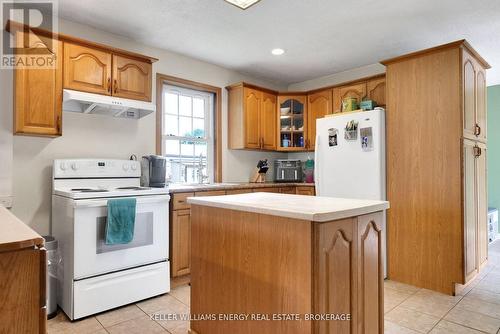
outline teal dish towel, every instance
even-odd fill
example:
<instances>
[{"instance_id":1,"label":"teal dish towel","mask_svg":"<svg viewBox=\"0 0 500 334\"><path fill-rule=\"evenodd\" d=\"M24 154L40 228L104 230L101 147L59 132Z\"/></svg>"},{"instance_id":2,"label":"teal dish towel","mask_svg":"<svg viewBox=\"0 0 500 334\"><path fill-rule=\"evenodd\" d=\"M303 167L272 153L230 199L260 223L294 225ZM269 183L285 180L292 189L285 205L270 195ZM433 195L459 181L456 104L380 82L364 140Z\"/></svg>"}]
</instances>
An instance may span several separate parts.
<instances>
[{"instance_id":1,"label":"teal dish towel","mask_svg":"<svg viewBox=\"0 0 500 334\"><path fill-rule=\"evenodd\" d=\"M106 228L106 239L105 241L107 245L120 244L126 244L131 242L134 236L134 231L136 211L136 198L125 198L123 199L113 199L107 201L108 213Z\"/></svg>"}]
</instances>

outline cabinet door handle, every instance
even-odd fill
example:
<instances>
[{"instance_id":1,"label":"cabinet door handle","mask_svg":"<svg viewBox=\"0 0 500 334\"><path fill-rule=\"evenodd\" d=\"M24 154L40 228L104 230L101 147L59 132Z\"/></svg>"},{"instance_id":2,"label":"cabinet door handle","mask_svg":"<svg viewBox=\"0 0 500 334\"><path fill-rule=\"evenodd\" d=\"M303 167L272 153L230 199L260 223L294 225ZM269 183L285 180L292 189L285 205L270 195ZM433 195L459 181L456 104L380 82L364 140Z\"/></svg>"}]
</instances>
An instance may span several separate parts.
<instances>
[{"instance_id":1,"label":"cabinet door handle","mask_svg":"<svg viewBox=\"0 0 500 334\"><path fill-rule=\"evenodd\" d=\"M110 94L111 92L111 78L108 78L107 81L107 90Z\"/></svg>"},{"instance_id":2,"label":"cabinet door handle","mask_svg":"<svg viewBox=\"0 0 500 334\"><path fill-rule=\"evenodd\" d=\"M474 146L474 155L476 158L480 156L481 156L482 152L482 149L478 146Z\"/></svg>"},{"instance_id":3,"label":"cabinet door handle","mask_svg":"<svg viewBox=\"0 0 500 334\"><path fill-rule=\"evenodd\" d=\"M61 127L60 116L57 116L56 121L56 129L59 134L61 131Z\"/></svg>"},{"instance_id":4,"label":"cabinet door handle","mask_svg":"<svg viewBox=\"0 0 500 334\"><path fill-rule=\"evenodd\" d=\"M479 136L481 133L481 127L477 124L475 124L474 134L477 136Z\"/></svg>"},{"instance_id":5,"label":"cabinet door handle","mask_svg":"<svg viewBox=\"0 0 500 334\"><path fill-rule=\"evenodd\" d=\"M118 91L118 86L117 81L118 80L114 79L113 88L114 86L114 93L116 94Z\"/></svg>"}]
</instances>

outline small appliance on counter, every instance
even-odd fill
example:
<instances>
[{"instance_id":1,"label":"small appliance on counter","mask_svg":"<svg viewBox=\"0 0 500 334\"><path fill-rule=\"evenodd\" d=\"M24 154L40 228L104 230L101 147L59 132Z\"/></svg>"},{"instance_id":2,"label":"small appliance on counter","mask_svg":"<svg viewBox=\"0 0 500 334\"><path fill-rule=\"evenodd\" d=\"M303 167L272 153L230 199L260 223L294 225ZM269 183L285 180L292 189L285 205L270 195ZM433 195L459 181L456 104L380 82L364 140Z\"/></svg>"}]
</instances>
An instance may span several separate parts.
<instances>
[{"instance_id":1,"label":"small appliance on counter","mask_svg":"<svg viewBox=\"0 0 500 334\"><path fill-rule=\"evenodd\" d=\"M143 156L141 164L141 186L146 187L162 188L166 186L166 158L162 156L152 155L147 156Z\"/></svg>"},{"instance_id":2,"label":"small appliance on counter","mask_svg":"<svg viewBox=\"0 0 500 334\"><path fill-rule=\"evenodd\" d=\"M264 183L266 180L266 174L269 168L268 161L267 159L263 160L259 160L259 161L252 176L250 180L251 183Z\"/></svg>"},{"instance_id":3,"label":"small appliance on counter","mask_svg":"<svg viewBox=\"0 0 500 334\"><path fill-rule=\"evenodd\" d=\"M301 160L278 159L274 161L274 182L302 182L303 177L302 172L302 165Z\"/></svg>"}]
</instances>

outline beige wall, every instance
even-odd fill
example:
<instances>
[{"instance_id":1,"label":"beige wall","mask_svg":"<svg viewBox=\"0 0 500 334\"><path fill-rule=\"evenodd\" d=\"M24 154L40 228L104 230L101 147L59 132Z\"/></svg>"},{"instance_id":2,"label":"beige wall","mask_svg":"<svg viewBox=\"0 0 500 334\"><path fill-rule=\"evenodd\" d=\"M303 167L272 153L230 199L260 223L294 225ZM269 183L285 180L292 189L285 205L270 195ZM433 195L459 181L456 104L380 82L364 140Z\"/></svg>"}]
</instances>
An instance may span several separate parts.
<instances>
[{"instance_id":1,"label":"beige wall","mask_svg":"<svg viewBox=\"0 0 500 334\"><path fill-rule=\"evenodd\" d=\"M354 80L361 78L379 74L385 73L385 66L381 64L378 63L369 65L325 76L302 82L292 84L288 86L288 91L305 91L338 84Z\"/></svg>"},{"instance_id":2,"label":"beige wall","mask_svg":"<svg viewBox=\"0 0 500 334\"><path fill-rule=\"evenodd\" d=\"M0 70L0 205L6 206L10 206L10 197L12 194L12 163L13 159L12 144L13 139L12 136L12 101L13 89L12 84L5 84L12 82L12 70Z\"/></svg>"},{"instance_id":3,"label":"beige wall","mask_svg":"<svg viewBox=\"0 0 500 334\"><path fill-rule=\"evenodd\" d=\"M107 158L128 159L131 154L135 154L139 157L146 154L153 154L155 150L155 118L154 113L140 120L115 119L97 115L84 115L64 112L63 117L63 136L55 139L24 136L13 136L13 188L14 202L12 210L21 219L42 234L49 233L51 204L51 168L53 159L78 157L87 158ZM287 89L268 82L260 81L227 69L167 51L145 46L118 36L98 31L90 27L61 20L59 24L60 32L121 48L145 54L160 59L153 67L155 72L166 74L200 82L219 87L243 80L275 89ZM227 95L223 89L222 117L223 129L223 181L247 181L250 174L259 159L271 159L287 157L285 153L264 153L252 151L227 150ZM11 113L12 93L3 95L0 104L2 112ZM2 77L2 92L5 86L12 90L12 79Z\"/></svg>"}]
</instances>

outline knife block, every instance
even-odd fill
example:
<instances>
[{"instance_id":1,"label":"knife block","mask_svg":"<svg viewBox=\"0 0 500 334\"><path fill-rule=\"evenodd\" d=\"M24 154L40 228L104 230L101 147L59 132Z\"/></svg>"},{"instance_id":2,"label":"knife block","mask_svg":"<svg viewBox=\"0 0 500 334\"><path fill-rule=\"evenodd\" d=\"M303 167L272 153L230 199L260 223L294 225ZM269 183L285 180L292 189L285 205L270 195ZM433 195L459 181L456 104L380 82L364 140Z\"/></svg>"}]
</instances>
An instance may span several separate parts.
<instances>
[{"instance_id":1,"label":"knife block","mask_svg":"<svg viewBox=\"0 0 500 334\"><path fill-rule=\"evenodd\" d=\"M262 183L266 182L266 173L259 173L259 168L255 168L255 169L250 180L251 183Z\"/></svg>"}]
</instances>

